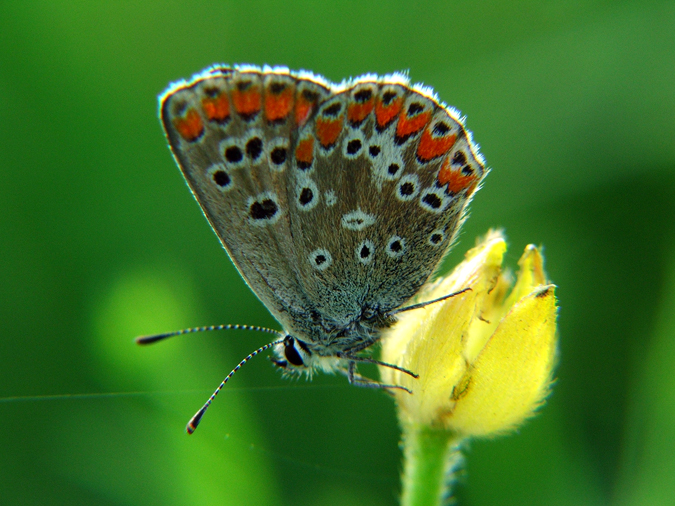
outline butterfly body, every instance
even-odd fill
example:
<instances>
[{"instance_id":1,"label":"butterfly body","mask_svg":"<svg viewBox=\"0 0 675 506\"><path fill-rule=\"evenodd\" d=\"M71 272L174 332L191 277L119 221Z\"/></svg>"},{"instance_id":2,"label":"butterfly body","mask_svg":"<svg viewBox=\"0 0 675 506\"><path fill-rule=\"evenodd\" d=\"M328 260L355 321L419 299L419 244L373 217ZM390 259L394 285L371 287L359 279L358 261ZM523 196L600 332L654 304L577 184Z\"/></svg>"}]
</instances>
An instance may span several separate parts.
<instances>
[{"instance_id":1,"label":"butterfly body","mask_svg":"<svg viewBox=\"0 0 675 506\"><path fill-rule=\"evenodd\" d=\"M439 103L429 89L410 85L405 76L365 76L337 86L309 73L293 73L284 68L216 67L171 86L160 98L160 117L173 153L190 188L240 274L284 328L290 338L276 346L277 364L289 370L341 370L352 367L358 354L379 340L382 329L394 324L396 310L415 295L433 273L457 235L468 204L487 170L457 112Z\"/></svg>"}]
</instances>

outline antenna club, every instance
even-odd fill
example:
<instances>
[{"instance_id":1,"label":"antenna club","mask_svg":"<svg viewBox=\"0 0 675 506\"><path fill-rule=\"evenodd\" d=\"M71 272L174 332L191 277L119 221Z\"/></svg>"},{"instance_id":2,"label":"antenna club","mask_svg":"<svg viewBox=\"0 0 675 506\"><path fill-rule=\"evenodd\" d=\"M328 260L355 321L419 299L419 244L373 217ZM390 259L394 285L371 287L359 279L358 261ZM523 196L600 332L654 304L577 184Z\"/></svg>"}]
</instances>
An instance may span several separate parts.
<instances>
[{"instance_id":1,"label":"antenna club","mask_svg":"<svg viewBox=\"0 0 675 506\"><path fill-rule=\"evenodd\" d=\"M165 338L166 337L163 333L158 335L140 336L136 338L135 339L136 344L143 346L143 345L147 345L152 344L156 342Z\"/></svg>"},{"instance_id":2,"label":"antenna club","mask_svg":"<svg viewBox=\"0 0 675 506\"><path fill-rule=\"evenodd\" d=\"M202 408L196 413L188 423L186 427L186 431L189 435L193 434L200 422L203 415L205 411L205 408Z\"/></svg>"}]
</instances>

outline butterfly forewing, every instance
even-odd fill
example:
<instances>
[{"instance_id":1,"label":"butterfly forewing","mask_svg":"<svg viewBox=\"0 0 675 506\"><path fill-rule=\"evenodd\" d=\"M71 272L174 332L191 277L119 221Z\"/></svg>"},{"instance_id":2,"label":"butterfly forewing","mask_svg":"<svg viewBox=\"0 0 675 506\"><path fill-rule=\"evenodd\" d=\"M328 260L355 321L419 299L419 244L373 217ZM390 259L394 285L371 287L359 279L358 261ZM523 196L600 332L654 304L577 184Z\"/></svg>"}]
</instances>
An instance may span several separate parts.
<instances>
[{"instance_id":1,"label":"butterfly forewing","mask_svg":"<svg viewBox=\"0 0 675 506\"><path fill-rule=\"evenodd\" d=\"M263 85L267 84L284 98L283 90L273 82L265 83L260 72L214 72L174 86L161 98L161 118L173 153L192 191L241 275L266 305L283 324L310 305L298 282L294 265L289 261L295 248L289 229L289 198L284 180L290 170L293 135L297 130L294 125L294 95L289 106L280 99L271 114L273 121L265 120ZM289 85L295 94L295 79L281 73L274 81Z\"/></svg>"}]
</instances>

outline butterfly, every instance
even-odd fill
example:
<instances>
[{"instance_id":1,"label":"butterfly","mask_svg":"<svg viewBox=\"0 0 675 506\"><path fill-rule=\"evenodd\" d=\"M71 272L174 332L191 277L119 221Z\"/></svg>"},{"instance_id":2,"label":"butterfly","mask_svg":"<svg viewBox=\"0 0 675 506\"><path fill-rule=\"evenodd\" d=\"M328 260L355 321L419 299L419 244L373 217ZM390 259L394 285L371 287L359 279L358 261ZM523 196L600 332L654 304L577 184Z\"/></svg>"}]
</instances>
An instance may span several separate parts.
<instances>
[{"instance_id":1,"label":"butterfly","mask_svg":"<svg viewBox=\"0 0 675 506\"><path fill-rule=\"evenodd\" d=\"M337 85L309 72L291 72L287 68L219 65L207 69L190 80L173 83L160 97L160 116L169 146L193 194L241 276L284 328L279 339L253 352L233 370L186 427L191 434L218 391L243 364L258 353L273 347L276 365L287 372L342 372L351 383L386 388L403 388L362 378L355 369L358 362L369 362L397 368L368 357L367 350L381 338L382 331L394 323L399 312L420 307L426 303L403 307L430 278L457 236L470 201L488 170L458 112L440 102L430 88L412 84L404 74L366 75ZM186 331L138 338L144 344ZM244 328L230 325L216 328Z\"/></svg>"}]
</instances>

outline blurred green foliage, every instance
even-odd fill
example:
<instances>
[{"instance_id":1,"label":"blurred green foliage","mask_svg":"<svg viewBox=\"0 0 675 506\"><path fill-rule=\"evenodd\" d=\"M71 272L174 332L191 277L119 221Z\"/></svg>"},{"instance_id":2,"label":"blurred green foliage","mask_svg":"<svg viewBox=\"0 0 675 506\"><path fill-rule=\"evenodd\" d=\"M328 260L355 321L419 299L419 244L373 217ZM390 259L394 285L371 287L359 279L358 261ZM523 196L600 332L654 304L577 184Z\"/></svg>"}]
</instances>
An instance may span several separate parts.
<instances>
[{"instance_id":1,"label":"blurred green foliage","mask_svg":"<svg viewBox=\"0 0 675 506\"><path fill-rule=\"evenodd\" d=\"M384 73L409 69L413 81L432 85L443 99L468 115L468 124L493 170L476 198L460 241L445 263L449 269L488 227L505 227L513 265L528 241L544 245L549 276L560 288L560 361L553 396L539 415L513 436L473 443L467 451L466 475L458 492L461 505L659 505L675 503L675 197L675 6L671 1L470 2L334 1L158 2L6 1L0 4L0 237L2 294L0 356L0 491L2 504L186 505L193 504L395 505L401 457L393 403L385 394L347 386L344 378L320 376L311 383L283 381L266 360L254 361L227 386L194 436L185 436L182 427L234 364L268 337L244 332L189 336L143 349L132 344L136 335L216 323L276 324L235 271L189 193L167 149L157 118L157 96L170 81L188 77L214 62L279 64L316 71L335 81L368 72Z\"/></svg>"}]
</instances>

